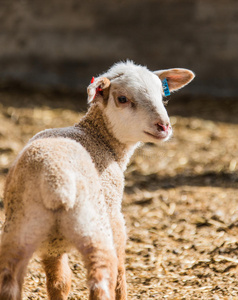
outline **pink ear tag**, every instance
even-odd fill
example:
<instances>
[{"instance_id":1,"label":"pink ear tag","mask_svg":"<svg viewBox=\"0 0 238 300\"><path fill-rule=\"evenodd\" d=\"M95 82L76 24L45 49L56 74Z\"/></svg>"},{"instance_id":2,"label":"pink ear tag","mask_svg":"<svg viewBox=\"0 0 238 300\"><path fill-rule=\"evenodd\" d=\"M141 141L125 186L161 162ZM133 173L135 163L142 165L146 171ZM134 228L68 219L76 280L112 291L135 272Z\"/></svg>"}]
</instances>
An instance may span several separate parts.
<instances>
[{"instance_id":1,"label":"pink ear tag","mask_svg":"<svg viewBox=\"0 0 238 300\"><path fill-rule=\"evenodd\" d=\"M95 100L96 95L97 95L98 93L99 95L102 90L102 89L100 86L96 88L96 92L94 98ZM90 84L94 83L95 79L93 76L90 83L92 83Z\"/></svg>"}]
</instances>

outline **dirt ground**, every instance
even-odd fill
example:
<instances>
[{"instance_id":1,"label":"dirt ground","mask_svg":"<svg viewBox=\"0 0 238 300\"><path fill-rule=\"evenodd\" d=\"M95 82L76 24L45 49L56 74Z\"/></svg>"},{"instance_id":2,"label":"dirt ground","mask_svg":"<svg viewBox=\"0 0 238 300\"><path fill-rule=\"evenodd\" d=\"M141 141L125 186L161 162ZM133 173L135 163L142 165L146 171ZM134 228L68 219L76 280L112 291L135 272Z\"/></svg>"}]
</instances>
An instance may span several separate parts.
<instances>
[{"instance_id":1,"label":"dirt ground","mask_svg":"<svg viewBox=\"0 0 238 300\"><path fill-rule=\"evenodd\" d=\"M123 210L126 220L128 236L126 255L126 262L128 289L128 299L238 299L238 192L238 99L217 99L208 97L194 98L184 97L183 99L172 96L167 107L174 130L173 138L168 142L158 145L146 144L135 153L126 173L126 184L123 205ZM76 123L82 115L82 103L75 94L71 96L10 91L0 91L0 198L2 198L3 185L10 164L31 136L46 128L67 126ZM34 256L29 265L24 287L24 299L46 299L45 276L38 257ZM77 252L70 254L70 264L73 274L72 287L69 299L87 299L88 292L85 279L85 271ZM3 208L1 208L0 220L3 224Z\"/></svg>"}]
</instances>

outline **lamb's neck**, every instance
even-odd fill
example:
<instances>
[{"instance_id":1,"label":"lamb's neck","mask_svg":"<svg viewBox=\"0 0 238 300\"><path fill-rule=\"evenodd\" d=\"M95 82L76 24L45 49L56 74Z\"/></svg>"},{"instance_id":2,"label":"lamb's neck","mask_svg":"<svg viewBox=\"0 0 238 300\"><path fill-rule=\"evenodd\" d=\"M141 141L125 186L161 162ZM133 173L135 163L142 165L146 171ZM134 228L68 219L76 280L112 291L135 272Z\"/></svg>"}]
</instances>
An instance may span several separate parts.
<instances>
[{"instance_id":1,"label":"lamb's neck","mask_svg":"<svg viewBox=\"0 0 238 300\"><path fill-rule=\"evenodd\" d=\"M110 156L112 160L117 162L123 171L125 170L128 163L134 151L138 144L128 145L124 144L115 138L109 128L110 127L108 121L104 115L102 110L99 105L95 103L89 109L87 113L80 121L76 126L80 128L90 136L98 147L99 147L104 151L101 155L106 154Z\"/></svg>"}]
</instances>

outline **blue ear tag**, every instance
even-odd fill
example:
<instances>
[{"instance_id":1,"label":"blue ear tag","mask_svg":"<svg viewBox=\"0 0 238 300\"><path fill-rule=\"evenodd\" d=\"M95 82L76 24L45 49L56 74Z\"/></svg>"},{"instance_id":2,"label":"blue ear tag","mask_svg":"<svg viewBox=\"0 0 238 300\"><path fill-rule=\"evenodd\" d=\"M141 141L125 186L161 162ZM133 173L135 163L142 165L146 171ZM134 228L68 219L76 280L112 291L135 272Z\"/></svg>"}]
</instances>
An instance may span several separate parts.
<instances>
[{"instance_id":1,"label":"blue ear tag","mask_svg":"<svg viewBox=\"0 0 238 300\"><path fill-rule=\"evenodd\" d=\"M162 85L165 96L169 96L170 94L168 83L166 78L162 80Z\"/></svg>"}]
</instances>

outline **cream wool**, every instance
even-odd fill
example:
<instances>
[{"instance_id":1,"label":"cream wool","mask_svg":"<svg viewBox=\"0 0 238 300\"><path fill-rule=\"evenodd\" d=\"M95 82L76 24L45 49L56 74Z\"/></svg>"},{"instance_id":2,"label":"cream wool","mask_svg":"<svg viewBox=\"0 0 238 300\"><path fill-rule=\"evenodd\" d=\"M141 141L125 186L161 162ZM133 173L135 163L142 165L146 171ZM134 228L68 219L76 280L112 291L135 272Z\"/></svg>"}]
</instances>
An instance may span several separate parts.
<instances>
[{"instance_id":1,"label":"cream wool","mask_svg":"<svg viewBox=\"0 0 238 300\"><path fill-rule=\"evenodd\" d=\"M162 79L166 78L171 91L180 88L190 82L195 75L187 69L174 69L152 72L144 67L135 65L131 62L115 64L108 72L97 78L88 87L89 110L79 123L72 127L46 130L33 137L19 155L9 173L6 184L4 199L6 215L0 252L0 299L21 299L22 284L27 264L34 251L39 250L46 273L49 299L67 299L70 288L71 277L66 254L72 247L76 247L82 254L87 269L90 294L89 299L107 300L112 299L127 299L124 262L126 235L121 206L124 184L124 172L131 156L139 142L158 142L168 139L172 133L168 116L162 101Z\"/></svg>"}]
</instances>

